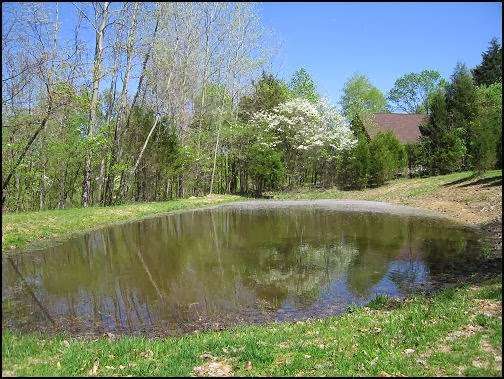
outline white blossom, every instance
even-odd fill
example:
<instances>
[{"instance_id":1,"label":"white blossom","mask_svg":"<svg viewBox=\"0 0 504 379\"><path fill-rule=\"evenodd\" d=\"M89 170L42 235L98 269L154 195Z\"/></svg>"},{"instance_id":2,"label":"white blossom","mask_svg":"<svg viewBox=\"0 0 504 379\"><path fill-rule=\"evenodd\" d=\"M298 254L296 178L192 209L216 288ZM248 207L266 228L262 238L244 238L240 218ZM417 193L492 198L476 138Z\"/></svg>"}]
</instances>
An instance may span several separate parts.
<instances>
[{"instance_id":1,"label":"white blossom","mask_svg":"<svg viewBox=\"0 0 504 379\"><path fill-rule=\"evenodd\" d=\"M256 112L252 118L252 123L258 128L259 136L261 131L268 132L273 136L269 146L277 146L281 143L297 151L316 152L322 149L328 149L331 156L343 150L351 148L357 143L350 128L348 121L331 105L324 98L314 104L304 99L297 98L278 105L270 112Z\"/></svg>"}]
</instances>

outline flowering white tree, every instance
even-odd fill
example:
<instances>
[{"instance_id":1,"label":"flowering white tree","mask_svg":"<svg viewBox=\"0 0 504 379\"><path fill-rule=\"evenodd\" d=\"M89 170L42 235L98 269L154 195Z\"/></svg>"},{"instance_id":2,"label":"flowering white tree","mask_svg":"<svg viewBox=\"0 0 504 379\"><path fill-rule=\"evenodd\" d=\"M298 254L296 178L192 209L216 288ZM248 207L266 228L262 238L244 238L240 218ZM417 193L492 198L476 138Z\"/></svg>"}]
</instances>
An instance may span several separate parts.
<instances>
[{"instance_id":1,"label":"flowering white tree","mask_svg":"<svg viewBox=\"0 0 504 379\"><path fill-rule=\"evenodd\" d=\"M319 152L324 149L336 154L340 151L352 148L356 142L347 120L338 113L336 109L323 99L314 104L304 99L297 98L278 105L270 112L258 112L252 117L252 122L258 129L260 138L264 139L263 143L266 143L273 147L278 147L300 153L305 151L311 153ZM264 136L269 134L270 139Z\"/></svg>"},{"instance_id":2,"label":"flowering white tree","mask_svg":"<svg viewBox=\"0 0 504 379\"><path fill-rule=\"evenodd\" d=\"M269 112L258 112L253 115L251 121L257 131L258 142L267 147L282 150L290 178L296 170L306 173L299 176L302 182L307 171L311 170L316 182L317 165L322 161L330 161L336 158L342 151L353 148L357 142L350 128L348 121L324 98L314 103L299 97L279 105Z\"/></svg>"}]
</instances>

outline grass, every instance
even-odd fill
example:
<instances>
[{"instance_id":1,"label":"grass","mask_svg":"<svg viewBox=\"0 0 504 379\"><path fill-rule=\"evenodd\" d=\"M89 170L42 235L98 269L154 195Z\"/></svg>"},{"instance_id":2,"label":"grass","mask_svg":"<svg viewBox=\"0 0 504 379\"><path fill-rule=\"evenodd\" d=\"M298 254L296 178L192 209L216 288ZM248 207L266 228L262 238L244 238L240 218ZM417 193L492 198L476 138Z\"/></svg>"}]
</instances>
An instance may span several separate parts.
<instances>
[{"instance_id":1,"label":"grass","mask_svg":"<svg viewBox=\"0 0 504 379\"><path fill-rule=\"evenodd\" d=\"M501 372L502 323L501 318L502 285L500 277L480 285L445 290L431 298L417 297L401 303L392 302L382 297L369 307L354 309L342 316L302 322L273 324L266 326L243 326L224 332L202 332L175 338L149 339L138 337L120 337L115 340L105 337L86 341L65 336L49 337L35 334L23 335L4 330L2 339L3 373L19 375L131 375L186 376L194 374L198 369L200 374L215 374L217 369L236 375L259 376L388 375L426 376L451 375L499 376Z\"/></svg>"},{"instance_id":2,"label":"grass","mask_svg":"<svg viewBox=\"0 0 504 379\"><path fill-rule=\"evenodd\" d=\"M2 219L2 252L15 249L22 249L32 246L34 241L39 245L56 240L64 239L74 234L86 232L114 223L136 220L177 210L196 208L240 200L243 197L232 195L212 195L212 196L175 200L163 202L139 203L107 207L92 207L17 213L4 213Z\"/></svg>"},{"instance_id":3,"label":"grass","mask_svg":"<svg viewBox=\"0 0 504 379\"><path fill-rule=\"evenodd\" d=\"M6 329L2 330L2 375L142 375L173 376L230 374L259 376L388 375L429 376L450 375L499 376L502 372L502 281L500 277L477 286L466 286L446 290L430 298L419 296L399 303L381 295L364 308L353 307L343 316L303 322L236 327L232 330L191 334L176 338L150 339L142 337L104 337L91 340L78 339L67 335L22 334ZM308 199L327 198L384 201L422 207L442 212L465 221L475 223L500 217L502 205L501 184L502 170L494 170L477 179L469 172L426 178L395 180L382 187L360 191L320 190L305 189L284 193L272 193L275 199ZM2 250L26 248L36 242L45 243L115 223L139 219L173 211L214 205L244 199L238 196L216 195L211 197L186 199L157 203L131 204L106 208L100 207L11 214L3 214Z\"/></svg>"},{"instance_id":4,"label":"grass","mask_svg":"<svg viewBox=\"0 0 504 379\"><path fill-rule=\"evenodd\" d=\"M457 221L477 225L481 225L501 218L502 208L502 170L491 170L476 178L473 172L462 172L445 175L423 178L403 178L391 181L385 185L375 188L369 188L362 190L343 191L336 188L322 189L303 188L287 192L273 192L268 194L277 199L349 199L388 202L426 209L440 213Z\"/></svg>"},{"instance_id":5,"label":"grass","mask_svg":"<svg viewBox=\"0 0 504 379\"><path fill-rule=\"evenodd\" d=\"M403 178L392 181L381 187L358 190L345 191L334 188L314 190L306 188L287 192L274 192L270 194L276 199L314 199L323 198L346 199L357 199L373 201L385 201L414 198L420 197L431 194L454 182L459 182L465 184L483 179L497 179L502 176L502 170L493 170L485 172L482 176L475 178L473 172L459 172L446 175L437 176L422 178Z\"/></svg>"}]
</instances>

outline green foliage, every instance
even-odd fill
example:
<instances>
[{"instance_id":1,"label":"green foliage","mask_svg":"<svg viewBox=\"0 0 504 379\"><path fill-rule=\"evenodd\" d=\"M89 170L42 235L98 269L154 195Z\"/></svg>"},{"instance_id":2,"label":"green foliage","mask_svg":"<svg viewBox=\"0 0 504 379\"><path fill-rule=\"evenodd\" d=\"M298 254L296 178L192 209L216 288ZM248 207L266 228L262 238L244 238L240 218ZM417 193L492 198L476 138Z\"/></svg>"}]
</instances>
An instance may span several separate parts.
<instances>
[{"instance_id":1,"label":"green foliage","mask_svg":"<svg viewBox=\"0 0 504 379\"><path fill-rule=\"evenodd\" d=\"M248 170L254 182L256 196L261 196L262 192L266 190L275 189L284 175L284 167L280 153L271 148L259 143L256 143L248 147L246 154L248 162Z\"/></svg>"},{"instance_id":2,"label":"green foliage","mask_svg":"<svg viewBox=\"0 0 504 379\"><path fill-rule=\"evenodd\" d=\"M389 91L388 98L395 108L401 111L409 113L427 113L428 103L430 95L438 89L442 82L442 78L439 72L432 70L424 70L419 73L410 73L402 76L396 80L393 88Z\"/></svg>"},{"instance_id":3,"label":"green foliage","mask_svg":"<svg viewBox=\"0 0 504 379\"><path fill-rule=\"evenodd\" d=\"M496 38L493 38L490 42L488 49L482 53L482 63L473 69L472 71L476 85L490 85L496 83L502 83L502 47Z\"/></svg>"},{"instance_id":4,"label":"green foliage","mask_svg":"<svg viewBox=\"0 0 504 379\"><path fill-rule=\"evenodd\" d=\"M502 83L495 83L489 86L480 86L477 91L478 101L478 118L473 133L471 137L472 165L477 171L483 171L495 166L502 167Z\"/></svg>"},{"instance_id":5,"label":"green foliage","mask_svg":"<svg viewBox=\"0 0 504 379\"><path fill-rule=\"evenodd\" d=\"M343 90L344 93L341 100L344 115L350 120L352 120L363 112L372 113L386 112L387 109L385 97L380 90L371 84L368 78L364 75L356 74L349 79L345 84Z\"/></svg>"},{"instance_id":6,"label":"green foliage","mask_svg":"<svg viewBox=\"0 0 504 379\"><path fill-rule=\"evenodd\" d=\"M357 145L352 149L346 150L342 153L341 160L338 169L338 184L341 189L364 189L368 184L368 172L371 159L369 149L369 144L367 138L364 134L360 134Z\"/></svg>"},{"instance_id":7,"label":"green foliage","mask_svg":"<svg viewBox=\"0 0 504 379\"><path fill-rule=\"evenodd\" d=\"M287 85L282 81L276 78L271 74L266 74L264 71L258 81L254 83L254 89L252 94L248 96L243 96L240 100L238 110L238 117L243 121L248 121L255 112L262 111L269 111L278 105L290 99L292 95Z\"/></svg>"},{"instance_id":8,"label":"green foliage","mask_svg":"<svg viewBox=\"0 0 504 379\"><path fill-rule=\"evenodd\" d=\"M406 165L406 151L405 149L391 132L387 132L385 133L378 133L369 143L369 152L370 156L369 165L369 181L372 186L379 186L398 175Z\"/></svg>"},{"instance_id":9,"label":"green foliage","mask_svg":"<svg viewBox=\"0 0 504 379\"><path fill-rule=\"evenodd\" d=\"M369 143L369 154L371 158L369 161L369 183L373 186L380 186L392 178L394 171L394 166L396 166L395 159L393 152L389 150L388 146L389 146L388 138L385 133L378 133Z\"/></svg>"},{"instance_id":10,"label":"green foliage","mask_svg":"<svg viewBox=\"0 0 504 379\"><path fill-rule=\"evenodd\" d=\"M471 155L470 146L471 148L471 131L478 116L478 111L476 87L474 84L471 74L465 65L458 63L451 78L451 83L448 85L446 93L446 102L450 120L450 125L451 129L458 130L461 135L466 151ZM470 168L471 159L469 155L468 159L464 159L464 168Z\"/></svg>"},{"instance_id":11,"label":"green foliage","mask_svg":"<svg viewBox=\"0 0 504 379\"><path fill-rule=\"evenodd\" d=\"M301 68L294 73L289 86L294 97L302 98L310 101L315 102L321 98L317 91L317 86L315 82L304 68Z\"/></svg>"},{"instance_id":12,"label":"green foliage","mask_svg":"<svg viewBox=\"0 0 504 379\"><path fill-rule=\"evenodd\" d=\"M432 175L443 174L462 169L463 160L466 150L462 139L459 130L450 127L449 122L449 116L444 93L442 90L438 90L432 97L430 104L429 121L428 123L420 127L422 135L421 142L421 162L423 167Z\"/></svg>"}]
</instances>

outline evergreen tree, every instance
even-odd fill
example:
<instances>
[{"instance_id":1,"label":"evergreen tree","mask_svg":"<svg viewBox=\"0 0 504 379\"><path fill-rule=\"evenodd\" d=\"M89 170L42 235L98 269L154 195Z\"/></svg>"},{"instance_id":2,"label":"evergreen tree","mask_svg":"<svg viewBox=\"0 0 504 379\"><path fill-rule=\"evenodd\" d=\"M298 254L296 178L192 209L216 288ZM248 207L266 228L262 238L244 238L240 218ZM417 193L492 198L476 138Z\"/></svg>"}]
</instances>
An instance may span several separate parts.
<instances>
[{"instance_id":1,"label":"evergreen tree","mask_svg":"<svg viewBox=\"0 0 504 379\"><path fill-rule=\"evenodd\" d=\"M443 174L461 169L466 149L462 139L458 130L450 127L448 110L446 104L445 95L442 90L438 90L431 98L428 123L420 126L421 134L421 148L422 152L420 160L422 164L430 174L434 175Z\"/></svg>"},{"instance_id":2,"label":"evergreen tree","mask_svg":"<svg viewBox=\"0 0 504 379\"><path fill-rule=\"evenodd\" d=\"M290 84L290 88L292 92L295 97L299 97L310 101L315 102L321 98L317 91L317 87L315 82L304 68L301 68L295 72L291 80Z\"/></svg>"},{"instance_id":3,"label":"evergreen tree","mask_svg":"<svg viewBox=\"0 0 504 379\"><path fill-rule=\"evenodd\" d=\"M366 135L361 132L358 136L358 144L352 149L347 150L343 152L339 164L337 176L337 181L340 188L345 189L364 189L368 184L368 176L370 156L369 149L369 143Z\"/></svg>"},{"instance_id":4,"label":"evergreen tree","mask_svg":"<svg viewBox=\"0 0 504 379\"><path fill-rule=\"evenodd\" d=\"M482 53L482 63L473 69L472 71L476 85L490 85L494 83L502 83L502 48L497 39L493 38L490 42L488 49Z\"/></svg>"},{"instance_id":5,"label":"evergreen tree","mask_svg":"<svg viewBox=\"0 0 504 379\"><path fill-rule=\"evenodd\" d=\"M478 173L494 167L497 162L497 167L501 167L502 163L501 153L502 149L502 83L495 83L489 86L483 85L479 87L477 92L478 98L478 118L472 131L471 142L472 160L471 165Z\"/></svg>"},{"instance_id":6,"label":"evergreen tree","mask_svg":"<svg viewBox=\"0 0 504 379\"><path fill-rule=\"evenodd\" d=\"M471 143L471 138L473 134L472 130L478 117L478 109L476 87L473 81L472 75L464 64L458 63L451 78L451 82L447 88L446 99L446 103L450 117L450 127L462 136L463 142L468 155L464 158L463 167L469 169L472 158Z\"/></svg>"}]
</instances>

